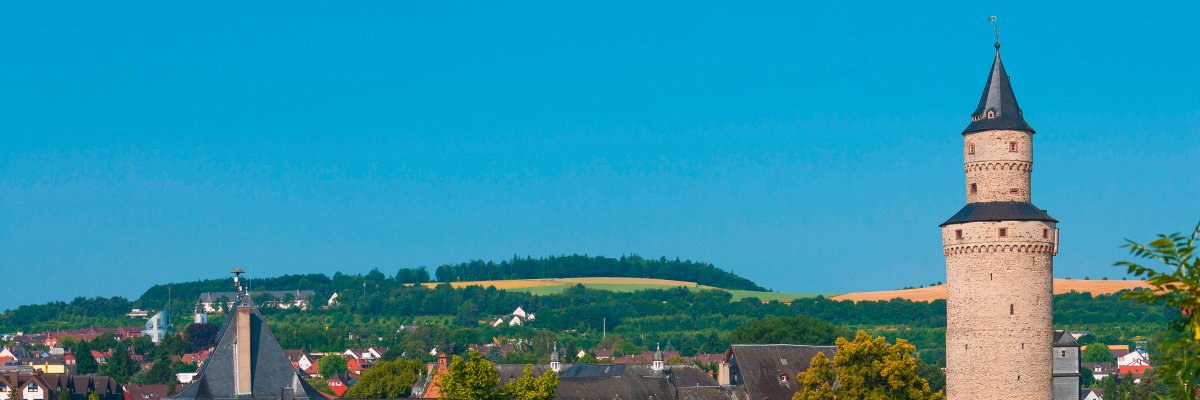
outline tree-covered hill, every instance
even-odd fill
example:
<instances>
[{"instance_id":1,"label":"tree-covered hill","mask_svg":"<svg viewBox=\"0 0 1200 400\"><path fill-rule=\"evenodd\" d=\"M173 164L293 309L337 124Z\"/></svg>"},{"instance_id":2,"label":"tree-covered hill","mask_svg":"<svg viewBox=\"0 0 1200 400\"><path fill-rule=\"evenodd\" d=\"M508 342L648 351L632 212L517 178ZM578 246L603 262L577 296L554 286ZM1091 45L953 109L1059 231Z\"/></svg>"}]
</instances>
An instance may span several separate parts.
<instances>
[{"instance_id":1,"label":"tree-covered hill","mask_svg":"<svg viewBox=\"0 0 1200 400\"><path fill-rule=\"evenodd\" d=\"M436 279L442 282L550 278L595 277L619 277L650 278L694 282L699 284L727 289L769 291L745 278L720 269L711 264L678 259L670 260L666 258L648 259L635 255L614 258L598 256L571 255L540 258L515 258L499 262L477 260L463 263L442 265L436 268Z\"/></svg>"}]
</instances>

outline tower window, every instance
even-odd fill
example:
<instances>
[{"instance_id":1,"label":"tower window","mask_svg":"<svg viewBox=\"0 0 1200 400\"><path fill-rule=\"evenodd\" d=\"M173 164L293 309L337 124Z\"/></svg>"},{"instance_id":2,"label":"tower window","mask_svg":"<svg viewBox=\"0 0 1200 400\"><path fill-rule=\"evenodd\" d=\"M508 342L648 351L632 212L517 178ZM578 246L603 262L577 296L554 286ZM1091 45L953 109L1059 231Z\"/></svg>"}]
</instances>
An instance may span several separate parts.
<instances>
[{"instance_id":1,"label":"tower window","mask_svg":"<svg viewBox=\"0 0 1200 400\"><path fill-rule=\"evenodd\" d=\"M955 235L956 239L960 240L963 239L963 231L960 229L956 230L955 231Z\"/></svg>"},{"instance_id":2,"label":"tower window","mask_svg":"<svg viewBox=\"0 0 1200 400\"><path fill-rule=\"evenodd\" d=\"M1065 350L1061 350L1060 353L1060 357L1065 358L1067 355Z\"/></svg>"},{"instance_id":3,"label":"tower window","mask_svg":"<svg viewBox=\"0 0 1200 400\"><path fill-rule=\"evenodd\" d=\"M1009 193L1012 194L1017 194L1019 193L1019 189L1015 188L1010 188Z\"/></svg>"},{"instance_id":4,"label":"tower window","mask_svg":"<svg viewBox=\"0 0 1200 400\"><path fill-rule=\"evenodd\" d=\"M1018 150L1018 143L1014 141L1009 143L1009 151L1012 152L1017 152Z\"/></svg>"},{"instance_id":5,"label":"tower window","mask_svg":"<svg viewBox=\"0 0 1200 400\"><path fill-rule=\"evenodd\" d=\"M994 111L990 110L987 113L987 118L991 119L995 117L995 115Z\"/></svg>"},{"instance_id":6,"label":"tower window","mask_svg":"<svg viewBox=\"0 0 1200 400\"><path fill-rule=\"evenodd\" d=\"M975 145L972 143L968 145L968 154L973 155L975 154Z\"/></svg>"},{"instance_id":7,"label":"tower window","mask_svg":"<svg viewBox=\"0 0 1200 400\"><path fill-rule=\"evenodd\" d=\"M989 281L991 281L995 278L993 278L993 273L989 273Z\"/></svg>"},{"instance_id":8,"label":"tower window","mask_svg":"<svg viewBox=\"0 0 1200 400\"><path fill-rule=\"evenodd\" d=\"M1049 229L1043 229L1043 238L1049 238Z\"/></svg>"},{"instance_id":9,"label":"tower window","mask_svg":"<svg viewBox=\"0 0 1200 400\"><path fill-rule=\"evenodd\" d=\"M1007 237L1007 232L1008 234L1007 228L999 228L998 231L998 236L1001 237Z\"/></svg>"},{"instance_id":10,"label":"tower window","mask_svg":"<svg viewBox=\"0 0 1200 400\"><path fill-rule=\"evenodd\" d=\"M971 183L969 186L969 191L972 195L973 194L977 192L977 186L975 183Z\"/></svg>"},{"instance_id":11,"label":"tower window","mask_svg":"<svg viewBox=\"0 0 1200 400\"><path fill-rule=\"evenodd\" d=\"M1015 315L1015 304L1010 304L1010 315Z\"/></svg>"}]
</instances>

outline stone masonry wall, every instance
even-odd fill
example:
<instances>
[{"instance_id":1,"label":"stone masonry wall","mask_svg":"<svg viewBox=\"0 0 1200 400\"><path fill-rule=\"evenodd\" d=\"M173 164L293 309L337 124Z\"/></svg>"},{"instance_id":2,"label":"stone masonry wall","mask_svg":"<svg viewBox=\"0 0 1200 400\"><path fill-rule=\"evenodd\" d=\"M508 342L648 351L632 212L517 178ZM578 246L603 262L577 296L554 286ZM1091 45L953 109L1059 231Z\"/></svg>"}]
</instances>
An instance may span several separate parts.
<instances>
[{"instance_id":1,"label":"stone masonry wall","mask_svg":"<svg viewBox=\"0 0 1200 400\"><path fill-rule=\"evenodd\" d=\"M1029 399L1048 400L1052 398L1052 278L1054 223L1038 221L1005 221L1001 222L974 222L945 226L942 233L947 265L947 399ZM998 237L1000 227L1007 228L1007 237Z\"/></svg>"},{"instance_id":2,"label":"stone masonry wall","mask_svg":"<svg viewBox=\"0 0 1200 400\"><path fill-rule=\"evenodd\" d=\"M1032 170L1032 134L1022 131L999 130L973 133L964 136L964 168L966 175L967 202L1019 201L1026 202L1030 201L1030 177ZM975 191L970 190L973 183L976 187Z\"/></svg>"}]
</instances>

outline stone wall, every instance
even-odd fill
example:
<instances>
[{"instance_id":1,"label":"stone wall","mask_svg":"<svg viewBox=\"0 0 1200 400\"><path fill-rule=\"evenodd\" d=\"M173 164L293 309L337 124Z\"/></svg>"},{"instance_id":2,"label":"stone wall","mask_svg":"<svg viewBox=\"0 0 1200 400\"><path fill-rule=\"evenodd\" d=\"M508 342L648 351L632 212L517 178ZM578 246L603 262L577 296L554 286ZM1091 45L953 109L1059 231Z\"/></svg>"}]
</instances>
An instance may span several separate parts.
<instances>
[{"instance_id":1,"label":"stone wall","mask_svg":"<svg viewBox=\"0 0 1200 400\"><path fill-rule=\"evenodd\" d=\"M966 176L966 184L967 202L1019 201L1028 202L1031 197L1030 176L1032 172L1032 136L1029 132L1000 130L972 133L964 136L964 169ZM970 189L973 183L976 190Z\"/></svg>"},{"instance_id":2,"label":"stone wall","mask_svg":"<svg viewBox=\"0 0 1200 400\"><path fill-rule=\"evenodd\" d=\"M1005 221L1001 222L977 222L949 225L943 228L943 240L947 263L947 394L949 399L1052 399L1052 278L1054 223L1038 221ZM998 237L1001 227L1007 229L1007 237Z\"/></svg>"}]
</instances>

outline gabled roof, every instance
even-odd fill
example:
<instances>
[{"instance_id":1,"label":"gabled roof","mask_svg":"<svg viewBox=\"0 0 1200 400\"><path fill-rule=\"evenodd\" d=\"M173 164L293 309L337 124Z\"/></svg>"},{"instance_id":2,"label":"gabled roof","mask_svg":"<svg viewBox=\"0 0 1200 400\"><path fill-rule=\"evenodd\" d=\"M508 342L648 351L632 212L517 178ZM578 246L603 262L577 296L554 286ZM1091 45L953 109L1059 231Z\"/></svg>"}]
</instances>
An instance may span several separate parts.
<instances>
[{"instance_id":1,"label":"gabled roof","mask_svg":"<svg viewBox=\"0 0 1200 400\"><path fill-rule=\"evenodd\" d=\"M170 399L239 399L292 397L298 399L323 399L324 397L306 383L293 368L288 358L270 330L258 309L248 297L242 296L233 307L249 306L250 366L237 366L236 354L238 330L237 313L227 320L221 330L216 345L197 374L194 381ZM236 379L239 368L251 368L251 395L238 395Z\"/></svg>"},{"instance_id":2,"label":"gabled roof","mask_svg":"<svg viewBox=\"0 0 1200 400\"><path fill-rule=\"evenodd\" d=\"M994 61L977 108L972 114L972 122L964 129L963 134L989 130L1013 130L1026 131L1032 134L1035 130L1024 120L1022 112L1018 105L1010 80L1002 63L999 51L1000 45L997 41Z\"/></svg>"},{"instance_id":3,"label":"gabled roof","mask_svg":"<svg viewBox=\"0 0 1200 400\"><path fill-rule=\"evenodd\" d=\"M836 346L822 346L775 344L767 345L732 345L728 353L732 371L738 373L742 388L752 399L790 399L800 387L794 380L797 374L808 369L812 358L821 352L828 358L832 359L836 352ZM785 383L780 381L781 373L789 378Z\"/></svg>"},{"instance_id":4,"label":"gabled roof","mask_svg":"<svg viewBox=\"0 0 1200 400\"><path fill-rule=\"evenodd\" d=\"M1049 216L1047 212L1027 202L977 202L967 204L948 220L939 225L943 227L947 225L970 222L993 221L1039 221L1058 222L1057 220Z\"/></svg>"},{"instance_id":5,"label":"gabled roof","mask_svg":"<svg viewBox=\"0 0 1200 400\"><path fill-rule=\"evenodd\" d=\"M1054 332L1053 347L1080 347L1080 346L1076 339L1069 332L1062 330L1055 330Z\"/></svg>"}]
</instances>

